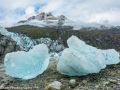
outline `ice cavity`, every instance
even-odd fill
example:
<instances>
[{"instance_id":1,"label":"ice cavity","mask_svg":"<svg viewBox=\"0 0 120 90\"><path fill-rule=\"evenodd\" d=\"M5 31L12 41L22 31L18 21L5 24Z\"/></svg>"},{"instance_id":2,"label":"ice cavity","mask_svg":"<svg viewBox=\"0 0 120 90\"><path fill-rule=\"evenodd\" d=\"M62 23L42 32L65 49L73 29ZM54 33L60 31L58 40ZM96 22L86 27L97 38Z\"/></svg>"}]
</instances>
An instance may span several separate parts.
<instances>
[{"instance_id":1,"label":"ice cavity","mask_svg":"<svg viewBox=\"0 0 120 90\"><path fill-rule=\"evenodd\" d=\"M9 76L25 79L30 79L34 78L38 75L43 73L47 68L49 63L49 59L50 55L49 55L47 46L44 44L40 44L35 46L34 45L33 49L32 49L28 52L23 51L19 51L11 53L6 54L4 61L4 63L6 67L6 74L11 75Z\"/></svg>"},{"instance_id":2,"label":"ice cavity","mask_svg":"<svg viewBox=\"0 0 120 90\"><path fill-rule=\"evenodd\" d=\"M86 44L85 42L79 39L75 36L70 37L67 41L68 47L70 48L68 48L63 51L57 66L57 70L62 74L64 74L70 76L80 76L89 74L93 73L97 73L102 69L106 67L106 65L112 64L116 64L119 63L120 59L119 61L119 53L113 49L105 50L101 50Z\"/></svg>"}]
</instances>

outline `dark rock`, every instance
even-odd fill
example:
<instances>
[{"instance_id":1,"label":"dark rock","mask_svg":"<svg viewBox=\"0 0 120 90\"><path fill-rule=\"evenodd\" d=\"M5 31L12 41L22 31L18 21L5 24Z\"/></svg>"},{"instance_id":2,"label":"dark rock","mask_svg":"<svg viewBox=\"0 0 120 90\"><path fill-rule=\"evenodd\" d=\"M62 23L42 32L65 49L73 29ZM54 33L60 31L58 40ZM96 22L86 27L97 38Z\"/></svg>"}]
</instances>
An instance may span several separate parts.
<instances>
[{"instance_id":1,"label":"dark rock","mask_svg":"<svg viewBox=\"0 0 120 90\"><path fill-rule=\"evenodd\" d=\"M12 52L20 50L19 47L20 46L17 46L15 42L9 37L5 36L1 36L3 37L0 37L0 54L1 56L6 54Z\"/></svg>"}]
</instances>

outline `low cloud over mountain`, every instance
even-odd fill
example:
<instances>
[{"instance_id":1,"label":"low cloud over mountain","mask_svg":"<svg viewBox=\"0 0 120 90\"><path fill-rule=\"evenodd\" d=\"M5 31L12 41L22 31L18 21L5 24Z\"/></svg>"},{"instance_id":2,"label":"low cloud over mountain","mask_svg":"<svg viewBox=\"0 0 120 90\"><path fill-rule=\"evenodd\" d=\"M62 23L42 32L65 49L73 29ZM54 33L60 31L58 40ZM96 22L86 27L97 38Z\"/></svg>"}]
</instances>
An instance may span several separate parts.
<instances>
[{"instance_id":1,"label":"low cloud over mountain","mask_svg":"<svg viewBox=\"0 0 120 90\"><path fill-rule=\"evenodd\" d=\"M100 0L102 1L94 0L70 0L72 1L66 0L46 0L24 0L26 1L22 0L18 1L14 0L2 0L0 6L0 25L3 26L10 26L17 22L21 20L24 20L30 17L30 16L34 16L41 12L51 12L54 16L64 15L71 20L78 21L76 20L86 23L94 23L92 22L96 23L103 24L120 25L120 17L119 19L120 13L120 1L118 0Z\"/></svg>"}]
</instances>

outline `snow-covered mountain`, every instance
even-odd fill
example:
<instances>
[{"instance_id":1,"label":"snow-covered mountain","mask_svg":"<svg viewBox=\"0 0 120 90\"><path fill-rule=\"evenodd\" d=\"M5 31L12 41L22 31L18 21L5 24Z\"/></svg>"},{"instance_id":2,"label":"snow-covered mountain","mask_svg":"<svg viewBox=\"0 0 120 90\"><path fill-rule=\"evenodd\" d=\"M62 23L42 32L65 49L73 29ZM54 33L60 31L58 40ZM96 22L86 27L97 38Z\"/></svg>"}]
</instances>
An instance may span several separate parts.
<instances>
[{"instance_id":1,"label":"snow-covered mountain","mask_svg":"<svg viewBox=\"0 0 120 90\"><path fill-rule=\"evenodd\" d=\"M63 15L58 16L54 16L49 12L47 13L43 12L35 16L32 16L25 20L22 20L12 26L28 25L36 26L40 27L44 27L49 26L49 27L54 26L58 26L58 23L60 26L60 23L64 24L66 22L70 22L70 20Z\"/></svg>"},{"instance_id":2,"label":"snow-covered mountain","mask_svg":"<svg viewBox=\"0 0 120 90\"><path fill-rule=\"evenodd\" d=\"M78 20L79 21L74 21L72 18L71 20L64 16L65 15L56 16L52 15L49 11L48 13L43 12L35 16L32 16L25 20L22 20L13 25L13 27L16 26L25 25L29 25L41 27L46 27L61 26L72 26L74 30L79 30L83 28L87 29L88 30L98 29L99 30L107 30L113 28L115 28L120 29L120 28L119 26L115 26L111 25L108 23L100 24L102 23L88 22L90 23L86 22L82 22Z\"/></svg>"},{"instance_id":3,"label":"snow-covered mountain","mask_svg":"<svg viewBox=\"0 0 120 90\"><path fill-rule=\"evenodd\" d=\"M63 20L67 20L67 19L64 15L56 16L58 17L53 16L50 12L47 13L43 12L35 16L32 16L26 20L22 20L18 22L19 24L29 22L35 20L42 21L51 22L49 21L53 22L51 21L57 21L61 19Z\"/></svg>"}]
</instances>

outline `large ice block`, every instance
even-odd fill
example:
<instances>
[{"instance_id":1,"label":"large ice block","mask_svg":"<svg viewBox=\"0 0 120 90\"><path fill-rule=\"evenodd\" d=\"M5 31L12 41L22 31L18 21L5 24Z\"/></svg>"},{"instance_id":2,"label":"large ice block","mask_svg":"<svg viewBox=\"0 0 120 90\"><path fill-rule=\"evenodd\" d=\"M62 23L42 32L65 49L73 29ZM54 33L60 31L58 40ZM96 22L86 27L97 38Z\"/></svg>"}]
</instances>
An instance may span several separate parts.
<instances>
[{"instance_id":1,"label":"large ice block","mask_svg":"<svg viewBox=\"0 0 120 90\"><path fill-rule=\"evenodd\" d=\"M68 47L70 48L68 48L63 51L57 66L57 70L62 74L64 74L70 76L80 76L89 74L93 73L97 73L102 69L106 67L106 65L112 64L116 64L120 62L119 57L119 53L113 49L105 50L101 50L94 47L86 44L85 42L77 38L76 36L74 36L70 37L67 41Z\"/></svg>"},{"instance_id":2,"label":"large ice block","mask_svg":"<svg viewBox=\"0 0 120 90\"><path fill-rule=\"evenodd\" d=\"M35 46L34 45L33 49L32 49L28 52L23 51L19 51L11 53L9 53L5 56L4 63L6 67L6 74L11 75L9 76L25 79L30 79L34 78L38 75L43 73L47 68L49 63L49 58L50 56L48 52L48 47L44 44L40 44Z\"/></svg>"}]
</instances>

